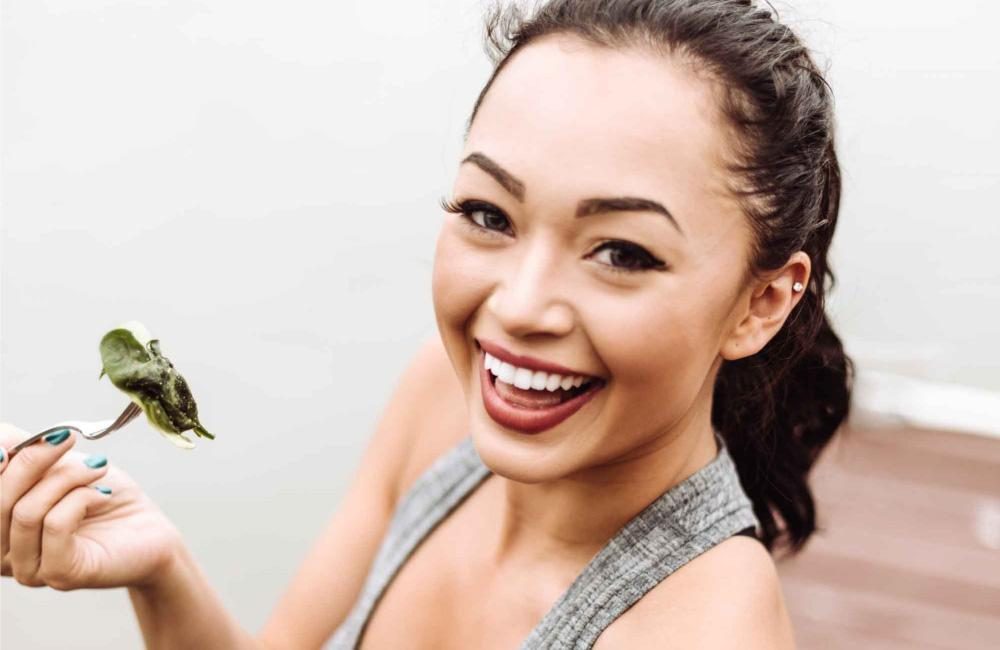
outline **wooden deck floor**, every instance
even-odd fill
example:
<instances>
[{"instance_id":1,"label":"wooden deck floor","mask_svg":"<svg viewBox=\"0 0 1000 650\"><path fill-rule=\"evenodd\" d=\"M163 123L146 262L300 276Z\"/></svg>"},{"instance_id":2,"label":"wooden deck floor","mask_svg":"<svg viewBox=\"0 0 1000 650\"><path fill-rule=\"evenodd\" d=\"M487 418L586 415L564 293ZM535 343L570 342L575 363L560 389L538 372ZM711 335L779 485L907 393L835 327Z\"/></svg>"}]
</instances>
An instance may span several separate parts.
<instances>
[{"instance_id":1,"label":"wooden deck floor","mask_svg":"<svg viewBox=\"0 0 1000 650\"><path fill-rule=\"evenodd\" d=\"M812 475L820 529L798 557L778 560L784 591L801 650L864 649L868 650L977 649L1000 650L1000 439L949 433L912 430L869 430L843 429L822 456Z\"/></svg>"}]
</instances>

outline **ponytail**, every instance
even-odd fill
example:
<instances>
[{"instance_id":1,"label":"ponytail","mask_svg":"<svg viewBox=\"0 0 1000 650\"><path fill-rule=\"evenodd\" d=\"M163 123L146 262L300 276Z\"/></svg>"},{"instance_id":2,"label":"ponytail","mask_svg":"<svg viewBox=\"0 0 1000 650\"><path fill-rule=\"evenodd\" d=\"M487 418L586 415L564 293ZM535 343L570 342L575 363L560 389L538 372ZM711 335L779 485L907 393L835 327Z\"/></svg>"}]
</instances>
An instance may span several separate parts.
<instances>
[{"instance_id":1,"label":"ponytail","mask_svg":"<svg viewBox=\"0 0 1000 650\"><path fill-rule=\"evenodd\" d=\"M796 340L797 328L786 325L762 351L752 357L724 363L715 386L712 417L714 427L722 434L738 471L743 488L753 503L755 513L761 525L760 538L768 550L773 550L778 540L784 537L792 553L798 552L816 528L815 504L807 480L810 469L847 415L849 408L852 364L821 308L818 314L819 327L811 342L793 358L788 357L803 339ZM806 295L802 302L816 302L815 296ZM775 514L779 515L784 525L780 528Z\"/></svg>"}]
</instances>

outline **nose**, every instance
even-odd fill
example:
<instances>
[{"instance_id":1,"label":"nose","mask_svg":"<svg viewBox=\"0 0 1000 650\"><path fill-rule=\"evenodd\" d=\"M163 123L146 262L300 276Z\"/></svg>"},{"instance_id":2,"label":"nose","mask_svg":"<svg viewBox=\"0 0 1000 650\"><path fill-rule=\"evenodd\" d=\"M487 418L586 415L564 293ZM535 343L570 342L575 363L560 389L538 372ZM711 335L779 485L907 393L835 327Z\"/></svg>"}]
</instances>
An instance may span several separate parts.
<instances>
[{"instance_id":1,"label":"nose","mask_svg":"<svg viewBox=\"0 0 1000 650\"><path fill-rule=\"evenodd\" d=\"M565 335L571 332L574 325L574 312L565 297L563 280L555 258L540 246L536 246L509 265L487 301L487 306L504 330L513 337L523 337L535 334Z\"/></svg>"}]
</instances>

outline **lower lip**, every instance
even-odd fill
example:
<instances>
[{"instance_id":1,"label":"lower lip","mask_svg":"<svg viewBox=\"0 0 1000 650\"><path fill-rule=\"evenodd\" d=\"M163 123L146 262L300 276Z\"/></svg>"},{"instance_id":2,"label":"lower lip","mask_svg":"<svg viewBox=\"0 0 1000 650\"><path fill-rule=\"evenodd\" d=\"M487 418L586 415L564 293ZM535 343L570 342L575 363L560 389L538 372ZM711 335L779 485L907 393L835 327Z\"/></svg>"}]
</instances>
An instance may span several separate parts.
<instances>
[{"instance_id":1,"label":"lower lip","mask_svg":"<svg viewBox=\"0 0 1000 650\"><path fill-rule=\"evenodd\" d=\"M490 371L484 367L484 354L480 351L479 364L483 402L488 415L500 425L523 433L532 434L539 433L557 425L575 413L594 397L603 387L603 382L594 379L595 386L587 391L555 406L541 409L528 409L515 406L507 402L498 394L492 381Z\"/></svg>"}]
</instances>

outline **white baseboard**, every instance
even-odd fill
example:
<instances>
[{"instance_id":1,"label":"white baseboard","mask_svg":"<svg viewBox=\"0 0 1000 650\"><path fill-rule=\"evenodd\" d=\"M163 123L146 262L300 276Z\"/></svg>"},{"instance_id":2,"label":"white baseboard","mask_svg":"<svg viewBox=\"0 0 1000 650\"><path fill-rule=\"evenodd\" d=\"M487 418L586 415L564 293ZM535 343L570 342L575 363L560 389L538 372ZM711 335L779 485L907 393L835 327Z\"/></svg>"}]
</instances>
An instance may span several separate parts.
<instances>
[{"instance_id":1,"label":"white baseboard","mask_svg":"<svg viewBox=\"0 0 1000 650\"><path fill-rule=\"evenodd\" d=\"M888 372L865 369L858 363L852 397L852 410L848 425L860 427L899 426L977 434L1000 438L1000 393L980 388L916 378Z\"/></svg>"}]
</instances>

